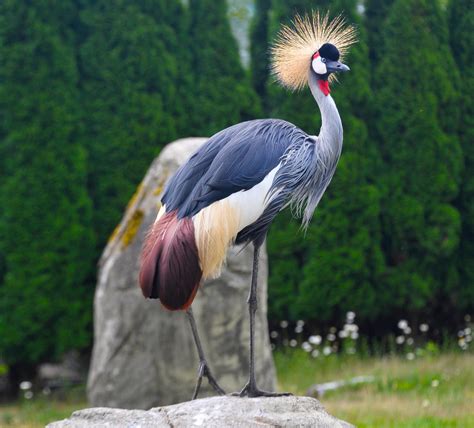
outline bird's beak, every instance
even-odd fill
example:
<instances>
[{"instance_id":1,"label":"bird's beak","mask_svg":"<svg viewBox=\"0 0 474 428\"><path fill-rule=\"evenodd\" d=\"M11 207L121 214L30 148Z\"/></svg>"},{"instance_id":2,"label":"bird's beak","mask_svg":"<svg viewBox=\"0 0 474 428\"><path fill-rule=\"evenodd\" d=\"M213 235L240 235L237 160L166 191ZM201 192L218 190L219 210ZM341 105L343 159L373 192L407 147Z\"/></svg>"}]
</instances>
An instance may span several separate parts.
<instances>
[{"instance_id":1,"label":"bird's beak","mask_svg":"<svg viewBox=\"0 0 474 428\"><path fill-rule=\"evenodd\" d=\"M327 61L326 64L327 71L328 73L341 72L345 72L350 71L350 68L346 65L338 61Z\"/></svg>"}]
</instances>

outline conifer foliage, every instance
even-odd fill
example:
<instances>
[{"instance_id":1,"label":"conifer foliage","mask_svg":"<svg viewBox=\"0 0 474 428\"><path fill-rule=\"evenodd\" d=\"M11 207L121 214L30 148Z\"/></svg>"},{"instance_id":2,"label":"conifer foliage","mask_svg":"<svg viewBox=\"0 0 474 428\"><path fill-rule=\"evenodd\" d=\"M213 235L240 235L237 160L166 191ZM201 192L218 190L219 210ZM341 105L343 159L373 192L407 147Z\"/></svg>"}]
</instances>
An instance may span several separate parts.
<instances>
[{"instance_id":1,"label":"conifer foliage","mask_svg":"<svg viewBox=\"0 0 474 428\"><path fill-rule=\"evenodd\" d=\"M450 35L450 42L454 58L460 71L459 84L461 91L461 95L459 99L460 117L458 130L464 156L464 170L459 202L459 207L462 217L462 223L461 242L458 260L460 276L456 294L457 301L462 308L467 311L472 311L474 306L474 287L465 285L474 284L474 152L474 39L473 35L474 27L474 8L471 0L453 0L450 5L449 13Z\"/></svg>"},{"instance_id":2,"label":"conifer foliage","mask_svg":"<svg viewBox=\"0 0 474 428\"><path fill-rule=\"evenodd\" d=\"M449 49L447 34L447 23L436 2L425 0L396 0L390 10L383 33L384 50L375 77L377 96L376 123L379 147L384 163L383 173L378 177L383 194L382 218L384 237L383 248L388 268L383 278L383 287L392 290L391 298L383 303L388 310L420 311L438 295L444 295L452 284L454 274L452 260L459 244L460 234L460 214L453 204L461 186L462 152L455 131L458 115L458 97L455 85L457 70ZM443 307L450 307L448 298Z\"/></svg>"},{"instance_id":3,"label":"conifer foliage","mask_svg":"<svg viewBox=\"0 0 474 428\"><path fill-rule=\"evenodd\" d=\"M55 356L68 349L89 347L91 343L92 296L94 291L96 261L112 230L152 160L164 145L180 136L208 135L228 125L258 116L260 112L259 101L240 62L236 42L231 34L225 2L192 2L186 7L180 1L146 0L34 2L7 0L0 5L0 164L1 168L0 201L0 360L22 367Z\"/></svg>"},{"instance_id":4,"label":"conifer foliage","mask_svg":"<svg viewBox=\"0 0 474 428\"><path fill-rule=\"evenodd\" d=\"M84 103L84 121L87 131L87 146L89 154L89 190L94 202L94 224L100 251L121 217L124 205L131 196L153 158L164 144L175 139L183 116L183 107L179 102L177 86L180 70L180 53L185 51L172 27L182 28L183 9L178 3L171 7L165 0L141 1L114 1L100 0L90 2L81 14L85 36L79 50L79 56L82 68L82 91Z\"/></svg>"},{"instance_id":5,"label":"conifer foliage","mask_svg":"<svg viewBox=\"0 0 474 428\"><path fill-rule=\"evenodd\" d=\"M47 357L53 357L70 348L87 346L90 342L91 301L92 289L86 287L86 280L93 275L94 267L93 251L94 239L91 222L92 206L86 190L87 168L87 156L84 146L84 133L80 123L80 95L77 88L79 77L74 47L76 39L74 31L78 15L75 2L66 0L59 2L52 9L50 2L20 2L7 0L0 4L0 109L1 113L0 134L0 157L2 161L2 180L0 184L0 252L3 256L5 273L0 288L0 358L9 363L31 363Z\"/></svg>"},{"instance_id":6,"label":"conifer foliage","mask_svg":"<svg viewBox=\"0 0 474 428\"><path fill-rule=\"evenodd\" d=\"M255 90L260 97L265 100L267 82L269 70L269 52L268 48L269 42L268 38L269 36L269 19L271 3L271 0L256 0L255 4L256 8L256 14L251 29L251 44L250 48L251 52L252 67L251 71L252 77L252 83Z\"/></svg>"},{"instance_id":7,"label":"conifer foliage","mask_svg":"<svg viewBox=\"0 0 474 428\"><path fill-rule=\"evenodd\" d=\"M365 5L366 27L368 35L369 55L373 64L376 64L384 53L383 42L383 38L382 34L387 16L394 1L395 0L368 0L363 4Z\"/></svg>"},{"instance_id":8,"label":"conifer foliage","mask_svg":"<svg viewBox=\"0 0 474 428\"><path fill-rule=\"evenodd\" d=\"M251 87L248 79L241 65L236 41L232 35L229 22L227 18L227 9L226 0L190 0L189 4L190 18L190 41L189 50L191 54L192 84L190 90L193 96L190 100L189 133L197 135L210 135L224 128L240 121L255 118L260 112L259 101Z\"/></svg>"}]
</instances>

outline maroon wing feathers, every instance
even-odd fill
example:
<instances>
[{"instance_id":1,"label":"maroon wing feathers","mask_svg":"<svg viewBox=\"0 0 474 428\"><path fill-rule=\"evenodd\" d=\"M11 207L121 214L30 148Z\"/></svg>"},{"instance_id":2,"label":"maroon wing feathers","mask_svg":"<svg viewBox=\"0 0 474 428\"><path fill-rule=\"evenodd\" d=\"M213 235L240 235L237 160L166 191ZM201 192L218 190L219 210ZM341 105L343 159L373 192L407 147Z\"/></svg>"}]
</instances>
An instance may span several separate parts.
<instances>
[{"instance_id":1,"label":"maroon wing feathers","mask_svg":"<svg viewBox=\"0 0 474 428\"><path fill-rule=\"evenodd\" d=\"M199 263L199 258L194 233L194 227L191 217L178 220L175 210L164 215L153 226L145 241L142 253L139 281L144 297L159 298L162 304L170 310L187 309L195 297L202 275Z\"/></svg>"}]
</instances>

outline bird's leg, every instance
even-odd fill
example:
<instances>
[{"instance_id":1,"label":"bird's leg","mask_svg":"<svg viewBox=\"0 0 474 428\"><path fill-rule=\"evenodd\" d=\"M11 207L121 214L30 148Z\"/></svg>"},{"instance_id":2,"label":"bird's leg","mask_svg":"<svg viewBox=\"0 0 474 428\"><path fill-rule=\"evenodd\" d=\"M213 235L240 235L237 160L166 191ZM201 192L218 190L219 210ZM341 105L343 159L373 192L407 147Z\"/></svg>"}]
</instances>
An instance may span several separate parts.
<instances>
[{"instance_id":1,"label":"bird's leg","mask_svg":"<svg viewBox=\"0 0 474 428\"><path fill-rule=\"evenodd\" d=\"M253 266L251 284L248 300L250 320L250 345L249 368L249 380L245 387L241 391L238 395L240 396L257 397L263 396L267 397L286 396L292 394L286 393L277 393L265 391L258 389L256 385L255 370L254 334L255 332L255 315L258 307L257 288L257 283L259 259L260 245L254 244L254 249Z\"/></svg>"},{"instance_id":2,"label":"bird's leg","mask_svg":"<svg viewBox=\"0 0 474 428\"><path fill-rule=\"evenodd\" d=\"M194 393L192 399L193 400L197 398L201 385L203 376L207 377L210 385L221 395L225 395L225 391L220 387L215 379L212 374L205 358L203 350L199 336L196 323L193 314L191 307L189 307L186 311L187 316L190 323L191 328L198 352L199 358L199 362L198 377Z\"/></svg>"}]
</instances>

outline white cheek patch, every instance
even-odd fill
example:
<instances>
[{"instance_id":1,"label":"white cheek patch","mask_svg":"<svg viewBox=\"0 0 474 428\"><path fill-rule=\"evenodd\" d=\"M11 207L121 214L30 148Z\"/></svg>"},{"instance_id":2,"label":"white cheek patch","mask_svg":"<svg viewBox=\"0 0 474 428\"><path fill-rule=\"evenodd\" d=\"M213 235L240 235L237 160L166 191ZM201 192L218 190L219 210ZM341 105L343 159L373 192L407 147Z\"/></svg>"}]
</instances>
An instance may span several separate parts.
<instances>
[{"instance_id":1,"label":"white cheek patch","mask_svg":"<svg viewBox=\"0 0 474 428\"><path fill-rule=\"evenodd\" d=\"M325 63L323 63L321 58L319 55L318 57L312 60L312 67L315 72L316 73L322 75L323 75L327 73L327 69Z\"/></svg>"}]
</instances>

